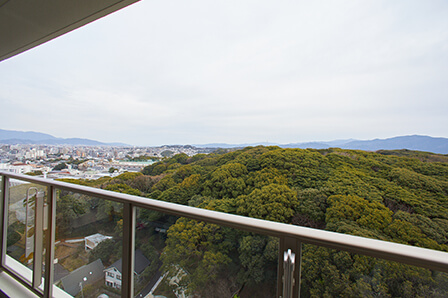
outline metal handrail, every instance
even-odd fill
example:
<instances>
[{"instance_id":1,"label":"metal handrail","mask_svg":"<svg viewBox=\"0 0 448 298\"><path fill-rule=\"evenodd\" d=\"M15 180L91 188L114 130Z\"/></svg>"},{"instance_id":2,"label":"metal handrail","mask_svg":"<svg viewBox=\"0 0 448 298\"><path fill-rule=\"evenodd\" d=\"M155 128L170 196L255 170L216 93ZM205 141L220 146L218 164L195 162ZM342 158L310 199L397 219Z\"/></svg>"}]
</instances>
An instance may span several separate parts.
<instances>
[{"instance_id":1,"label":"metal handrail","mask_svg":"<svg viewBox=\"0 0 448 298\"><path fill-rule=\"evenodd\" d=\"M434 250L356 236L281 223L247 217L215 211L186 206L137 196L114 192L96 188L36 177L0 171L1 176L39 184L57 189L71 191L122 203L130 208L127 212L132 214L132 209L137 207L149 209L173 215L180 216L256 233L273 236L280 238L291 238L303 243L312 244L393 261L444 272L448 272L448 253ZM128 226L132 230L132 221ZM129 253L134 253L131 249Z\"/></svg>"}]
</instances>

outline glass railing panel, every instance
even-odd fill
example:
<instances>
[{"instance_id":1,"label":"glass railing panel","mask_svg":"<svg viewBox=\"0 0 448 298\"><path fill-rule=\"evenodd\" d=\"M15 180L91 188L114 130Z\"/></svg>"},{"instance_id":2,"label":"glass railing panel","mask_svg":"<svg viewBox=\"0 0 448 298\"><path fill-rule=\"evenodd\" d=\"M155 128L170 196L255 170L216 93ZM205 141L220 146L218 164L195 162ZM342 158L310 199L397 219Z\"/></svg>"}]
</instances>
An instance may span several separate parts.
<instances>
[{"instance_id":1,"label":"glass railing panel","mask_svg":"<svg viewBox=\"0 0 448 298\"><path fill-rule=\"evenodd\" d=\"M43 222L40 231L36 231L35 223L36 209L36 196L45 201L47 190L46 186L35 184L13 179L9 179L9 197L7 215L8 213L7 226L7 255L18 262L11 262L10 258L5 259L5 265L31 283L32 281L33 261L33 257L36 250L35 243L35 236L43 238ZM43 252L43 246L37 250L41 255ZM21 264L24 268L19 268L17 264ZM42 259L42 272L44 267L44 263Z\"/></svg>"},{"instance_id":2,"label":"glass railing panel","mask_svg":"<svg viewBox=\"0 0 448 298\"><path fill-rule=\"evenodd\" d=\"M97 297L103 293L111 297L121 297L121 288L116 281L117 270L121 270L122 236L122 220L123 204L100 198L63 190L57 190L56 211L56 230L54 276L54 284L73 296L88 297Z\"/></svg>"},{"instance_id":3,"label":"glass railing panel","mask_svg":"<svg viewBox=\"0 0 448 298\"><path fill-rule=\"evenodd\" d=\"M137 297L144 297L149 294L171 297L275 297L277 284L278 246L279 242L277 238L247 232L214 224L188 219L183 217L179 218L162 213L139 208L137 212L136 235L136 254L142 254L144 258L135 261L136 270L142 270L134 279L134 292ZM140 268L143 263L146 267Z\"/></svg>"},{"instance_id":4,"label":"glass railing panel","mask_svg":"<svg viewBox=\"0 0 448 298\"><path fill-rule=\"evenodd\" d=\"M301 297L387 297L448 297L448 274L427 269L381 259L313 245L303 244L301 291Z\"/></svg>"}]
</instances>

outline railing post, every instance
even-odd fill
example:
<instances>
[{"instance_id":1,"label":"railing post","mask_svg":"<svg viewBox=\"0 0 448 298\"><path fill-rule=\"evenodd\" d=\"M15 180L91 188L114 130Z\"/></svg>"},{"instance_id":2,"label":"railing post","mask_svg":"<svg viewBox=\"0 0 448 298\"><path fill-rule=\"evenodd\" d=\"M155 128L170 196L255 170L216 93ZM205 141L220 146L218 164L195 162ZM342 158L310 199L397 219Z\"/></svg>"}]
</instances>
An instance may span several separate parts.
<instances>
[{"instance_id":1,"label":"railing post","mask_svg":"<svg viewBox=\"0 0 448 298\"><path fill-rule=\"evenodd\" d=\"M285 297L292 298L293 296L293 291L295 280L294 281L295 263L295 254L291 252L291 249L287 249L289 250L284 252L283 266L284 266L282 282L283 280L283 292L282 290L283 296L281 297L287 298Z\"/></svg>"},{"instance_id":2,"label":"railing post","mask_svg":"<svg viewBox=\"0 0 448 298\"><path fill-rule=\"evenodd\" d=\"M55 238L56 220L56 188L53 186L48 186L48 194L47 198L48 208L48 217L47 222L48 224L46 232L45 251L45 276L44 293L44 297L53 297L54 266L53 266L55 250L54 249Z\"/></svg>"},{"instance_id":3,"label":"railing post","mask_svg":"<svg viewBox=\"0 0 448 298\"><path fill-rule=\"evenodd\" d=\"M135 231L136 211L136 207L129 203L123 203L123 233L122 264L122 270L123 268L122 277L122 297L134 297L134 265L135 243Z\"/></svg>"},{"instance_id":4,"label":"railing post","mask_svg":"<svg viewBox=\"0 0 448 298\"><path fill-rule=\"evenodd\" d=\"M44 234L43 236L44 218L44 193L37 190L36 193L35 205L34 236L34 242L33 265L33 287L37 290L42 282L42 274L43 252L43 242Z\"/></svg>"},{"instance_id":5,"label":"railing post","mask_svg":"<svg viewBox=\"0 0 448 298\"><path fill-rule=\"evenodd\" d=\"M285 298L300 297L301 270L302 254L302 243L295 238L285 237L280 238L279 253L277 281L277 297Z\"/></svg>"},{"instance_id":6,"label":"railing post","mask_svg":"<svg viewBox=\"0 0 448 298\"><path fill-rule=\"evenodd\" d=\"M0 267L3 267L5 264L5 258L7 250L7 236L8 220L9 186L9 178L5 176L2 176L2 184L1 194L2 192L0 211L1 212L0 217L1 222L0 223L0 238L2 242L0 254L1 254Z\"/></svg>"}]
</instances>

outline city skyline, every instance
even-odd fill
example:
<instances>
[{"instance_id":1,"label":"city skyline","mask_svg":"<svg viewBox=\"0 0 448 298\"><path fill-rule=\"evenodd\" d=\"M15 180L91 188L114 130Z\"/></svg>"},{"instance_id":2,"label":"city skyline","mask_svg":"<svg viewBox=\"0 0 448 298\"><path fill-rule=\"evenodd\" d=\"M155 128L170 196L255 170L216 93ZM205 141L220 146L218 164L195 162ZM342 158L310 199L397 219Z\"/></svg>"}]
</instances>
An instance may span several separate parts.
<instances>
[{"instance_id":1,"label":"city skyline","mask_svg":"<svg viewBox=\"0 0 448 298\"><path fill-rule=\"evenodd\" d=\"M0 104L2 108L0 127L4 129L43 132L62 138L80 137L106 142L121 142L138 146L142 145L273 142L281 144L342 139L370 139L419 134L447 138L448 84L448 4L443 1L422 2L416 1L363 1L314 2L224 1L216 2L196 1L185 3L180 1L162 2L142 1L102 19L29 51L0 63Z\"/></svg>"}]
</instances>

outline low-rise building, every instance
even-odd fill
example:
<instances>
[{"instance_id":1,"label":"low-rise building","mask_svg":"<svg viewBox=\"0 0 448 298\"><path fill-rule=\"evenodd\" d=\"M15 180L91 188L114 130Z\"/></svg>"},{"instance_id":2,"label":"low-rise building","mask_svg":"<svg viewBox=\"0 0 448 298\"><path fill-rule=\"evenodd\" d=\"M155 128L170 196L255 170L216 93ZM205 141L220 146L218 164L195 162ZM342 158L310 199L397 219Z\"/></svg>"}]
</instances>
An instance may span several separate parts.
<instances>
[{"instance_id":1,"label":"low-rise building","mask_svg":"<svg viewBox=\"0 0 448 298\"><path fill-rule=\"evenodd\" d=\"M99 233L97 233L92 235L84 237L85 243L85 250L91 250L95 248L98 244L108 239L112 239L114 237L110 236L106 236Z\"/></svg>"},{"instance_id":2,"label":"low-rise building","mask_svg":"<svg viewBox=\"0 0 448 298\"><path fill-rule=\"evenodd\" d=\"M121 288L122 272L122 259L120 259L104 270L105 278L105 284L108 286L119 289ZM134 261L134 275L138 278L145 268L149 266L150 262L143 254L141 250L136 250L134 256L135 254Z\"/></svg>"}]
</instances>

